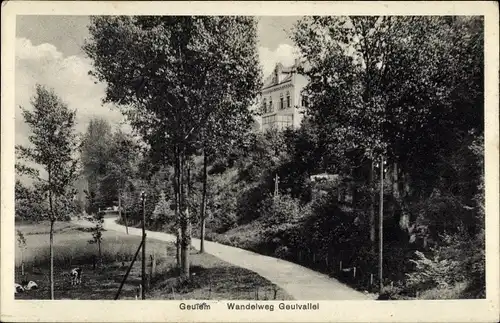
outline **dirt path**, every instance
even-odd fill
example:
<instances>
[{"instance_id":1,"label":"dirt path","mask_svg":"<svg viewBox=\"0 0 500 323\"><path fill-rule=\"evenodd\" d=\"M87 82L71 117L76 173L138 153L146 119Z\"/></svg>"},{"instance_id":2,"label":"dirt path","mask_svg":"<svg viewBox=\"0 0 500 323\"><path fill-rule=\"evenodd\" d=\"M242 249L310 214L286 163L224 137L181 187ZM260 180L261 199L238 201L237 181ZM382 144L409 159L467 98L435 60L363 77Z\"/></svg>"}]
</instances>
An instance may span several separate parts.
<instances>
[{"instance_id":1,"label":"dirt path","mask_svg":"<svg viewBox=\"0 0 500 323\"><path fill-rule=\"evenodd\" d=\"M296 264L283 260L254 253L246 250L228 246L213 242L205 241L205 251L231 264L245 268L254 272L274 283L283 289L297 300L369 300L373 298L351 288L335 279ZM175 242L175 236L168 233L147 231L147 237L164 241ZM105 218L104 229L121 232L125 232L125 227L116 223L116 218ZM141 229L135 228L129 228L129 234L134 235L142 235ZM199 248L199 239L192 238L192 245L195 249ZM86 221L80 220L75 222L84 226Z\"/></svg>"}]
</instances>

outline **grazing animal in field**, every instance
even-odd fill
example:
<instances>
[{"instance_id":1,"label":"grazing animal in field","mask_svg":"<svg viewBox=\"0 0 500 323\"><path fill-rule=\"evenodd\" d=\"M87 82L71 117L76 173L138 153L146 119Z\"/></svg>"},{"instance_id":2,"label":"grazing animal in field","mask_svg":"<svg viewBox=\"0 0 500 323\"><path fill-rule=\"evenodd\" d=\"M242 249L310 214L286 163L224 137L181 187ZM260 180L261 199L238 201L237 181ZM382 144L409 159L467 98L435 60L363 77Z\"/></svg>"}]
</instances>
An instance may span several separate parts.
<instances>
[{"instance_id":1,"label":"grazing animal in field","mask_svg":"<svg viewBox=\"0 0 500 323\"><path fill-rule=\"evenodd\" d=\"M28 282L24 281L23 284L23 286L26 291L38 289L38 285L34 281L30 281Z\"/></svg>"},{"instance_id":2,"label":"grazing animal in field","mask_svg":"<svg viewBox=\"0 0 500 323\"><path fill-rule=\"evenodd\" d=\"M82 278L82 269L79 267L72 269L70 273L71 281L71 285L76 285L81 284Z\"/></svg>"},{"instance_id":3,"label":"grazing animal in field","mask_svg":"<svg viewBox=\"0 0 500 323\"><path fill-rule=\"evenodd\" d=\"M15 291L16 295L18 293L24 292L26 290L19 284L15 283Z\"/></svg>"}]
</instances>

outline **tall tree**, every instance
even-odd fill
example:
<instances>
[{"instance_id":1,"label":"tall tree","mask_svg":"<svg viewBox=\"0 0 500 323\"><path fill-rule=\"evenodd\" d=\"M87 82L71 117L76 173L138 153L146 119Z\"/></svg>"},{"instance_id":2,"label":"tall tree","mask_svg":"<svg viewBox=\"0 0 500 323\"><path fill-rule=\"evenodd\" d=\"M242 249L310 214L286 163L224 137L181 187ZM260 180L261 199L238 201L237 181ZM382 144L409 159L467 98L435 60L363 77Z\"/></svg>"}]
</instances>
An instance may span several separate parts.
<instances>
[{"instance_id":1,"label":"tall tree","mask_svg":"<svg viewBox=\"0 0 500 323\"><path fill-rule=\"evenodd\" d=\"M94 118L90 120L86 133L83 135L82 146L82 151L81 156L83 169L83 173L87 179L88 186L87 187L88 193L93 192L96 197L96 203L101 207L112 199L113 194L113 190L116 186L109 187L104 190L100 190L100 183L102 178L108 174L108 167L111 156L112 130L109 122L101 118Z\"/></svg>"},{"instance_id":2,"label":"tall tree","mask_svg":"<svg viewBox=\"0 0 500 323\"><path fill-rule=\"evenodd\" d=\"M90 28L90 38L84 47L85 52L94 60L93 74L101 81L107 81L106 101L116 103L157 155L162 164L170 163L174 165L176 198L182 235L182 275L189 278L189 267L190 225L186 178L191 158L196 151L204 129L214 120L213 116L224 116L219 111L224 110L228 115L247 110L255 98L260 87L260 71L257 54L256 23L251 17L148 17L92 17Z\"/></svg>"},{"instance_id":3,"label":"tall tree","mask_svg":"<svg viewBox=\"0 0 500 323\"><path fill-rule=\"evenodd\" d=\"M112 201L118 200L118 204L119 218L125 220L125 224L128 232L128 227L126 215L126 211L123 210L122 199L124 190L131 182L137 170L137 165L139 154L139 147L132 136L118 129L112 136L109 146L109 157L106 162L106 166L107 174L101 178L101 183L108 184L105 186L115 188L111 191L113 192Z\"/></svg>"},{"instance_id":4,"label":"tall tree","mask_svg":"<svg viewBox=\"0 0 500 323\"><path fill-rule=\"evenodd\" d=\"M407 201L428 197L432 192L439 177L443 157L451 154L455 143L471 128L481 130L482 102L482 22L480 18L423 17L308 17L297 23L294 38L308 64L301 72L307 75L311 81L306 89L312 103L307 110L313 123L326 141L346 159L338 155L338 160L345 160L352 156L359 162L372 164L365 168L373 169L380 155L384 155L391 175L386 180L392 183L391 195L403 209L400 225L402 229L411 231L407 211ZM370 217L370 238L374 243L374 212L372 199ZM374 178L372 170L368 177L372 188Z\"/></svg>"},{"instance_id":5,"label":"tall tree","mask_svg":"<svg viewBox=\"0 0 500 323\"><path fill-rule=\"evenodd\" d=\"M25 122L30 126L32 133L29 137L30 146L16 146L17 156L20 160L32 162L41 166L47 175L42 177L38 171L23 164L18 164L17 169L22 172L28 173L40 182L40 190L49 201L47 218L50 222L50 289L51 299L54 299L54 268L53 264L54 252L53 248L54 228L54 222L68 215L72 208L73 192L71 185L77 177L77 160L74 155L78 148L78 143L74 128L75 120L75 111L70 110L66 104L51 90L41 85L37 85L35 95L31 103L32 109L21 108Z\"/></svg>"},{"instance_id":6,"label":"tall tree","mask_svg":"<svg viewBox=\"0 0 500 323\"><path fill-rule=\"evenodd\" d=\"M248 109L236 109L234 107L242 104L249 104L249 93L244 91L237 91L223 101L212 103L220 105L211 116L201 134L201 152L203 157L202 168L202 198L200 208L200 253L205 252L204 246L205 236L205 227L207 207L207 190L208 174L207 170L209 162L217 158L226 158L238 148L249 136L253 121L252 112Z\"/></svg>"}]
</instances>

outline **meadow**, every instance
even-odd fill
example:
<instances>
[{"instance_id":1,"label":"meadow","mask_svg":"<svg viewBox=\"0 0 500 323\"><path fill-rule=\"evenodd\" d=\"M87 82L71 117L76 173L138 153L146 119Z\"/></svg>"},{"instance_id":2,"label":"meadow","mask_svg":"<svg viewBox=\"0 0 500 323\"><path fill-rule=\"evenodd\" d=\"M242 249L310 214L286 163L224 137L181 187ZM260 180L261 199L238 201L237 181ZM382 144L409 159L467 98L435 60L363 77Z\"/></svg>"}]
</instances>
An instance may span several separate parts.
<instances>
[{"instance_id":1,"label":"meadow","mask_svg":"<svg viewBox=\"0 0 500 323\"><path fill-rule=\"evenodd\" d=\"M195 250L191 250L191 278L186 281L179 280L175 257L175 245L171 243L147 238L146 250L147 254L148 291L146 295L146 299L239 299L243 300L256 299L264 300L269 299L286 300L292 298L280 288L253 272L230 264L208 254L201 254ZM97 245L89 243L91 236L89 229L67 222L60 222L55 225L54 246L54 285L56 299L105 300L113 299L139 245L140 237L109 231L103 232L102 251L102 263L94 266L98 250ZM16 299L50 299L49 276L50 272L49 243L49 223L17 224L15 230L20 230L25 237L26 245L22 247L17 243L15 258L16 266L15 280L18 284L23 280L33 280L38 284L39 289L16 294ZM119 299L135 299L141 282L141 251L124 285ZM80 286L71 286L67 273L76 266L83 268L83 280ZM153 274L151 270L151 255L156 261ZM24 263L24 277L21 271L21 263Z\"/></svg>"}]
</instances>

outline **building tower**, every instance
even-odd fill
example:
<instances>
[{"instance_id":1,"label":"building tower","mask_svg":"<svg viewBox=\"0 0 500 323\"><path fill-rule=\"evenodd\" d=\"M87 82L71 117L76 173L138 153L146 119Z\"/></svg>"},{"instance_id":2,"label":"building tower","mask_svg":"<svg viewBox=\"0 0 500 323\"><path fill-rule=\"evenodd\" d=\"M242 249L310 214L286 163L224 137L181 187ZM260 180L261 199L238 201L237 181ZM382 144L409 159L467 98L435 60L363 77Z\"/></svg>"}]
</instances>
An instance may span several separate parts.
<instances>
[{"instance_id":1,"label":"building tower","mask_svg":"<svg viewBox=\"0 0 500 323\"><path fill-rule=\"evenodd\" d=\"M272 74L265 79L263 87L261 91L260 105L262 114L261 119L261 131L263 132L272 129L282 130L289 127L296 128L300 127L303 116L304 107L307 101L301 92L308 83L305 77L297 73L297 69L299 62L297 58L291 67L284 67L281 63L277 63Z\"/></svg>"}]
</instances>

